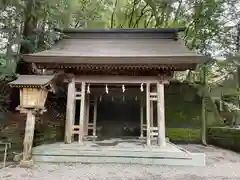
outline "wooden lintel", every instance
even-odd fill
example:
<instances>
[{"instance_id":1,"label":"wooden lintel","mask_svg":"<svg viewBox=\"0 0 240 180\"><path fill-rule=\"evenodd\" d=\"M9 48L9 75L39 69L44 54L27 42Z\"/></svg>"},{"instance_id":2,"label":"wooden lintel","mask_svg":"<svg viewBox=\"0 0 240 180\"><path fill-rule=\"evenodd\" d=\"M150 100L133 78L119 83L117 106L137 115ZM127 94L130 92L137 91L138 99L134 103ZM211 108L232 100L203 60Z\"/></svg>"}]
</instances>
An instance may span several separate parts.
<instances>
[{"instance_id":1,"label":"wooden lintel","mask_svg":"<svg viewBox=\"0 0 240 180\"><path fill-rule=\"evenodd\" d=\"M168 80L162 80L158 83L162 84L166 84L166 85L170 83L170 79Z\"/></svg>"},{"instance_id":2,"label":"wooden lintel","mask_svg":"<svg viewBox=\"0 0 240 180\"><path fill-rule=\"evenodd\" d=\"M75 76L75 82L78 83L84 82L89 83L102 83L117 84L121 83L122 84L133 84L150 83L167 83L172 78L170 77L149 76Z\"/></svg>"}]
</instances>

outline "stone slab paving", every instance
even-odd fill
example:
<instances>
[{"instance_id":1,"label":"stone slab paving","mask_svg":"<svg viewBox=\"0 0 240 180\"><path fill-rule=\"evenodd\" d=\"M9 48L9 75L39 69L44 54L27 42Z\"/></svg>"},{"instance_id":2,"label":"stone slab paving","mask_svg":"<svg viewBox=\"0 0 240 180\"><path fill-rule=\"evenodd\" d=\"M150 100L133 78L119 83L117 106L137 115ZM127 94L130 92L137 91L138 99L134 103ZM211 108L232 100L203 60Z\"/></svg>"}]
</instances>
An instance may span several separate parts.
<instances>
[{"instance_id":1,"label":"stone slab paving","mask_svg":"<svg viewBox=\"0 0 240 180\"><path fill-rule=\"evenodd\" d=\"M132 151L149 151L149 150L146 146L144 141L137 139L127 139L127 140L119 138L111 138L111 139L99 141L86 141L84 142L84 146L80 146L78 142L74 142L70 144L58 143L41 145L33 148L33 152L36 153L44 153L51 154L51 151L59 151L59 149L66 150L72 150L74 149L78 151L87 150L105 150ZM163 147L159 148L159 146L155 145L154 144L151 148L150 147L151 151L166 152L166 151L171 152L181 152L181 150L173 144L168 142L164 148Z\"/></svg>"},{"instance_id":2,"label":"stone slab paving","mask_svg":"<svg viewBox=\"0 0 240 180\"><path fill-rule=\"evenodd\" d=\"M240 180L240 155L236 153L227 150L223 150L212 146L206 147L199 145L182 145L182 147L192 152L206 153L207 157L207 163L206 167L194 167L172 166L160 166L138 165L131 165L101 164L40 164L36 165L31 169L25 169L18 167L11 167L3 169L0 169L0 179L7 180L70 180L206 180Z\"/></svg>"}]
</instances>

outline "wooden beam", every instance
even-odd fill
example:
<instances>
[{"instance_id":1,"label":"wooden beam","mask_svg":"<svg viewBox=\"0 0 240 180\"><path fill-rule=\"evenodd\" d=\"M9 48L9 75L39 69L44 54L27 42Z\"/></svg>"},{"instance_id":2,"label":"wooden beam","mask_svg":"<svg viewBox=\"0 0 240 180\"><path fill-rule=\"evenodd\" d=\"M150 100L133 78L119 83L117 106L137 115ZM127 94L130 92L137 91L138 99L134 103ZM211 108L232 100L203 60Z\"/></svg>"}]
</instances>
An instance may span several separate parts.
<instances>
[{"instance_id":1,"label":"wooden beam","mask_svg":"<svg viewBox=\"0 0 240 180\"><path fill-rule=\"evenodd\" d=\"M85 97L86 83L84 82L82 82L81 87L81 99L80 112L80 116L79 123L80 127L79 138L79 143L83 143L84 129L84 119L85 103Z\"/></svg>"},{"instance_id":2,"label":"wooden beam","mask_svg":"<svg viewBox=\"0 0 240 180\"><path fill-rule=\"evenodd\" d=\"M20 106L22 107L23 106L22 101L23 103L23 89L21 88L19 89L20 93Z\"/></svg>"},{"instance_id":3,"label":"wooden beam","mask_svg":"<svg viewBox=\"0 0 240 180\"><path fill-rule=\"evenodd\" d=\"M94 83L101 83L118 84L133 84L150 83L157 83L160 81L168 82L171 78L171 77L153 76L76 76L76 82L81 83L79 82Z\"/></svg>"},{"instance_id":4,"label":"wooden beam","mask_svg":"<svg viewBox=\"0 0 240 180\"><path fill-rule=\"evenodd\" d=\"M126 90L124 93L125 95L130 97L131 96L133 97L138 96L139 99L141 95L142 97L142 92L140 90L140 84L136 87L134 87L134 88L127 85L125 86ZM92 84L91 91L91 95L94 96L98 96L102 94L103 94L107 93L105 91L105 83L103 86L103 84L99 87L100 86L96 87L95 88L94 84ZM123 95L122 88L122 84L117 84L120 86L116 87L113 87L108 85L109 93L114 96L121 96Z\"/></svg>"},{"instance_id":5,"label":"wooden beam","mask_svg":"<svg viewBox=\"0 0 240 180\"><path fill-rule=\"evenodd\" d=\"M154 118L153 120L154 116L153 115L154 111L153 104L154 106L153 101L151 101L150 104L150 126L153 127L154 127Z\"/></svg>"},{"instance_id":6,"label":"wooden beam","mask_svg":"<svg viewBox=\"0 0 240 180\"><path fill-rule=\"evenodd\" d=\"M150 114L150 85L148 82L146 85L146 119L147 123L146 121L147 127L147 146L150 146L151 145L150 134L150 117L151 119Z\"/></svg>"},{"instance_id":7,"label":"wooden beam","mask_svg":"<svg viewBox=\"0 0 240 180\"><path fill-rule=\"evenodd\" d=\"M96 134L96 130L97 116L97 97L95 97L94 102L94 109L93 122L93 135L95 138Z\"/></svg>"},{"instance_id":8,"label":"wooden beam","mask_svg":"<svg viewBox=\"0 0 240 180\"><path fill-rule=\"evenodd\" d=\"M90 97L88 94L86 97L85 106L86 104L85 109L86 111L85 112L84 127L84 135L87 136L88 135L88 131L89 117L90 103Z\"/></svg>"},{"instance_id":9,"label":"wooden beam","mask_svg":"<svg viewBox=\"0 0 240 180\"><path fill-rule=\"evenodd\" d=\"M165 110L164 105L165 107L164 98L164 84L162 84L158 83L157 85L158 99L157 103L158 125L158 144L162 147L166 146L165 129Z\"/></svg>"},{"instance_id":10,"label":"wooden beam","mask_svg":"<svg viewBox=\"0 0 240 180\"><path fill-rule=\"evenodd\" d=\"M23 153L23 158L21 162L20 161L20 166L23 167L29 167L33 165L33 162L31 158L32 148L34 135L35 123L35 115L33 111L31 110L29 110L27 114L27 116L25 128L25 135L23 145L24 146Z\"/></svg>"},{"instance_id":11,"label":"wooden beam","mask_svg":"<svg viewBox=\"0 0 240 180\"><path fill-rule=\"evenodd\" d=\"M140 133L140 138L143 138L143 123L144 113L143 115L144 111L143 107L144 109L143 102L143 98L141 98L140 105L140 125L141 133L140 131L141 135Z\"/></svg>"},{"instance_id":12,"label":"wooden beam","mask_svg":"<svg viewBox=\"0 0 240 180\"><path fill-rule=\"evenodd\" d=\"M65 142L66 144L70 144L71 143L72 135L72 125L74 125L75 115L75 82L73 78L71 82L69 82L68 86L67 101L66 114L65 131Z\"/></svg>"}]
</instances>

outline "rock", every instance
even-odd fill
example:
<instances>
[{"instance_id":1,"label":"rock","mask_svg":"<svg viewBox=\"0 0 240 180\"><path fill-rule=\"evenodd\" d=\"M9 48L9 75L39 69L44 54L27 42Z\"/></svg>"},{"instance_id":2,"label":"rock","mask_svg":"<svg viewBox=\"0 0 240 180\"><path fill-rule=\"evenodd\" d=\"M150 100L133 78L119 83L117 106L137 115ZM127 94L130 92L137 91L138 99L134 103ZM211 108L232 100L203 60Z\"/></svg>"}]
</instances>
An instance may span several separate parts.
<instances>
[{"instance_id":1,"label":"rock","mask_svg":"<svg viewBox=\"0 0 240 180\"><path fill-rule=\"evenodd\" d=\"M23 157L23 153L18 153L20 154L16 154L13 159L13 161L17 162L21 161Z\"/></svg>"},{"instance_id":2,"label":"rock","mask_svg":"<svg viewBox=\"0 0 240 180\"><path fill-rule=\"evenodd\" d=\"M33 164L33 160L23 160L21 161L19 166L23 168L29 168L33 167L34 163Z\"/></svg>"}]
</instances>

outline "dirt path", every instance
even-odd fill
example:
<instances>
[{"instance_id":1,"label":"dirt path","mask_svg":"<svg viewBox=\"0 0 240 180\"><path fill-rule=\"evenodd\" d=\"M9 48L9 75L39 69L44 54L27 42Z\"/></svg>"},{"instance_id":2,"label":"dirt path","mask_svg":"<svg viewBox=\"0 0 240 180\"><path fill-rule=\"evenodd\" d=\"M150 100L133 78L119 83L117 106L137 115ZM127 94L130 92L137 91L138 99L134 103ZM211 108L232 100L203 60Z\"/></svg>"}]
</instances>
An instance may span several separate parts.
<instances>
[{"instance_id":1,"label":"dirt path","mask_svg":"<svg viewBox=\"0 0 240 180\"><path fill-rule=\"evenodd\" d=\"M40 164L36 165L31 169L23 169L18 167L1 169L0 172L0 179L7 180L68 180L66 179L75 180L148 180L221 180L240 180L240 155L236 153L226 150L224 150L210 146L206 147L199 145L180 145L183 147L192 152L202 152L206 153L207 157L207 163L206 167L191 167L169 166L157 166L135 165L126 165L104 164Z\"/></svg>"}]
</instances>

